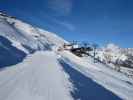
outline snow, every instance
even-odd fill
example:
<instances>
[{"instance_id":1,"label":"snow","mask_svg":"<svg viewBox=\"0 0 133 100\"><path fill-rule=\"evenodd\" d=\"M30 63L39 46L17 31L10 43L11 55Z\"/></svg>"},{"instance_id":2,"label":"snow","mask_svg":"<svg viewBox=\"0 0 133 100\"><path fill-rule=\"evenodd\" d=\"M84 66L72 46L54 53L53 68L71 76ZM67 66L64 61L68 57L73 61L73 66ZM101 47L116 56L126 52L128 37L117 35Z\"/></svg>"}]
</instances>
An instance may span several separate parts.
<instances>
[{"instance_id":1,"label":"snow","mask_svg":"<svg viewBox=\"0 0 133 100\"><path fill-rule=\"evenodd\" d=\"M1 36L8 40L12 43L11 45L16 47L15 50L18 49L22 51L27 54L27 57L20 63L16 65L6 67L0 70L0 100L71 100L75 99L72 93L77 93L75 91L74 82L79 85L86 84L81 82L87 81L88 83L86 87L88 93L92 92L94 97L99 92L105 90L105 95L106 92L113 93L112 96L117 96L125 100L133 100L133 80L122 73L117 72L100 63L93 63L92 58L80 58L76 56L68 51L57 51L59 47L61 47L65 43L69 43L63 39L55 34L39 28L35 27L17 19L8 16L0 13L0 36ZM104 58L105 50L110 55L114 57L113 60L115 60L118 56L122 60L126 60L126 56L121 54L121 49L113 44L108 44L107 48L103 48L98 54L102 59L106 59ZM74 70L70 73L67 73L64 68L64 66L60 62L60 59L70 66L69 70ZM72 72L76 73L75 77L79 78L78 82L74 80L71 76ZM78 86L77 90L82 94L85 93L81 93L85 89L80 90ZM35 53L31 53L30 50L36 51ZM96 90L95 86L101 89L100 90ZM85 81L80 80L81 77L85 79ZM104 93L103 94L99 97L104 97ZM102 100L106 100L106 98L102 98ZM2 45L4 48L6 44ZM93 91L88 88L94 89ZM90 94L84 94L88 96ZM86 100L91 99L90 97ZM16 51L16 55L18 55ZM106 89L104 90L103 87Z\"/></svg>"},{"instance_id":2,"label":"snow","mask_svg":"<svg viewBox=\"0 0 133 100\"><path fill-rule=\"evenodd\" d=\"M116 45L112 43L109 43L106 48L109 49L110 49L114 51L119 49L120 48Z\"/></svg>"},{"instance_id":3,"label":"snow","mask_svg":"<svg viewBox=\"0 0 133 100\"><path fill-rule=\"evenodd\" d=\"M14 46L23 51L27 54L29 54L28 50L25 49L27 48L25 48L21 45L22 44L13 40L12 41L12 46Z\"/></svg>"},{"instance_id":4,"label":"snow","mask_svg":"<svg viewBox=\"0 0 133 100\"><path fill-rule=\"evenodd\" d=\"M15 45L24 51L26 51L25 49L29 48L35 51L37 50L41 50L52 49L54 45L55 46L58 47L62 45L66 42L68 42L59 37L53 33L49 32L33 26L24 22L21 21L13 18L0 16L0 35L1 35L7 38L8 39Z\"/></svg>"},{"instance_id":5,"label":"snow","mask_svg":"<svg viewBox=\"0 0 133 100\"><path fill-rule=\"evenodd\" d=\"M126 56L130 54L131 56L132 52L132 49L127 49L121 48L118 46L112 43L111 43L109 44L105 47L101 48L102 49L97 50L97 57L99 57L103 62L103 60L107 61L105 60L110 60L115 63L117 59L118 61L118 59L122 61L128 60L127 59L128 57Z\"/></svg>"},{"instance_id":6,"label":"snow","mask_svg":"<svg viewBox=\"0 0 133 100\"><path fill-rule=\"evenodd\" d=\"M68 64L72 66L72 67L80 72L89 78L90 78L107 89L111 91L120 97L125 100L132 100L133 98L133 94L132 96L133 90L133 80L127 77L121 73L115 71L108 68L104 65L99 64L101 63L95 64L91 61L84 59L86 60L81 59L76 56L73 55L69 52L65 51L61 53L61 54L63 58L62 59Z\"/></svg>"},{"instance_id":7,"label":"snow","mask_svg":"<svg viewBox=\"0 0 133 100\"><path fill-rule=\"evenodd\" d=\"M118 70L130 77L133 78L133 70L132 72L133 66L133 54L132 56L133 52L133 49L131 48L122 48L112 43L109 44L105 47L103 47L99 49L97 49L97 52L96 57L102 62L107 65L109 65L107 66L116 70Z\"/></svg>"},{"instance_id":8,"label":"snow","mask_svg":"<svg viewBox=\"0 0 133 100\"><path fill-rule=\"evenodd\" d=\"M62 69L62 67L58 64L57 59L57 55L52 52L38 52L36 53L28 56L24 61L24 62L6 69L0 72L0 100L63 100L72 100L69 89L69 85L70 85L68 80Z\"/></svg>"}]
</instances>

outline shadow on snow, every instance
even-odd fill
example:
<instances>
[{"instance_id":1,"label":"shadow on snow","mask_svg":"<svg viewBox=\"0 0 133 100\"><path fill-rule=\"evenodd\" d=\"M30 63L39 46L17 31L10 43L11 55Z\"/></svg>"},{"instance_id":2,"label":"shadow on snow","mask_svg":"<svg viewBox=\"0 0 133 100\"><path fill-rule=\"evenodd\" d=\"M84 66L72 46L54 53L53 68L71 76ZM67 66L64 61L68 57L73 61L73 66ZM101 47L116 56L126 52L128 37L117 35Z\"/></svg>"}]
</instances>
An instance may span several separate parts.
<instances>
[{"instance_id":1,"label":"shadow on snow","mask_svg":"<svg viewBox=\"0 0 133 100\"><path fill-rule=\"evenodd\" d=\"M60 64L62 65L64 70L69 74L71 82L73 83L75 89L73 89L75 90L71 92L73 93L71 93L75 100L79 100L77 99L82 100L122 100L122 99L115 95L111 92L107 90L103 87L99 85L95 82L89 78L85 76L81 73L73 68L68 64L62 60L59 60Z\"/></svg>"},{"instance_id":2,"label":"shadow on snow","mask_svg":"<svg viewBox=\"0 0 133 100\"><path fill-rule=\"evenodd\" d=\"M8 66L16 64L22 61L26 55L23 51L20 50L13 46L12 45L12 44L9 40L2 36L0 36L0 68L5 68L3 67Z\"/></svg>"}]
</instances>

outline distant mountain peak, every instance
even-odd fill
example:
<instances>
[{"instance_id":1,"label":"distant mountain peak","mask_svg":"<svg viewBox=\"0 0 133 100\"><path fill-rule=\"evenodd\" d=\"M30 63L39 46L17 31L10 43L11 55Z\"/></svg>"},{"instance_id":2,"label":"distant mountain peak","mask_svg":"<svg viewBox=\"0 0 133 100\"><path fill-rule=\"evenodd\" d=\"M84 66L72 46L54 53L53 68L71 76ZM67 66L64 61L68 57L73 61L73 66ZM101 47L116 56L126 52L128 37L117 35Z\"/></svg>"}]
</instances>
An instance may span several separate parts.
<instances>
[{"instance_id":1,"label":"distant mountain peak","mask_svg":"<svg viewBox=\"0 0 133 100\"><path fill-rule=\"evenodd\" d=\"M113 43L108 43L110 44L107 44L106 48L109 49L117 49L121 48L117 45Z\"/></svg>"}]
</instances>

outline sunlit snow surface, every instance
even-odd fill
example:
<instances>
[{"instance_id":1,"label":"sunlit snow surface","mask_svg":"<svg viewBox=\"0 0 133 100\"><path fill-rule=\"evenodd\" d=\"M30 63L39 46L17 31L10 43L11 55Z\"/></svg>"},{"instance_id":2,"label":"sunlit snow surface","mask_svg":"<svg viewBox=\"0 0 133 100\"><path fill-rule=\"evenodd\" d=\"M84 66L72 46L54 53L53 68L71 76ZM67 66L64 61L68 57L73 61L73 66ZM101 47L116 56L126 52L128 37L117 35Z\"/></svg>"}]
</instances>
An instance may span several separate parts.
<instances>
[{"instance_id":1,"label":"sunlit snow surface","mask_svg":"<svg viewBox=\"0 0 133 100\"><path fill-rule=\"evenodd\" d=\"M73 96L75 100L79 99L82 100L122 100L114 94L112 93L108 90L104 88L95 82L90 78L85 76L85 75L81 73L77 70L75 69L71 66L62 60L60 60L60 63L63 67L66 72L70 75L70 79L73 84L75 89L74 90L72 93L72 97Z\"/></svg>"},{"instance_id":2,"label":"sunlit snow surface","mask_svg":"<svg viewBox=\"0 0 133 100\"><path fill-rule=\"evenodd\" d=\"M124 75L123 74L110 69L103 65L99 63L95 64L90 59L90 61L83 59L80 58L67 51L65 51L61 53L63 61L66 63L62 65L65 65L65 70L69 73L72 78L75 78L73 77L74 75L72 74L76 73L77 77L84 76L84 78L88 77L89 80L88 81L91 79L92 80L98 84L102 86L108 90L112 92L119 97L125 100L132 100L133 98L133 94L132 96L133 90L133 80ZM99 94L98 89L96 95L98 95ZM81 93L79 96L80 97L82 97ZM83 84L87 84L85 83L80 83ZM114 98L114 99L118 99L119 98ZM83 82L82 78L81 81L82 82ZM79 82L80 80L80 79L78 80ZM91 90L92 92L94 91L92 90ZM83 97L85 98L87 96ZM82 99L85 100L87 100L86 99ZM75 72L70 72L73 71ZM104 94L103 97L105 96ZM77 80L77 78L75 79ZM113 99L113 95L112 98ZM101 99L103 100L103 98ZM89 88L89 85L88 86Z\"/></svg>"},{"instance_id":3,"label":"sunlit snow surface","mask_svg":"<svg viewBox=\"0 0 133 100\"><path fill-rule=\"evenodd\" d=\"M72 97L70 96L69 87L69 82L67 79L65 74L62 70L62 68L57 61L57 55L52 52L39 52L32 55L30 55L25 59L23 63L18 64L18 65L7 68L6 69L1 71L0 74L0 100L72 100Z\"/></svg>"}]
</instances>

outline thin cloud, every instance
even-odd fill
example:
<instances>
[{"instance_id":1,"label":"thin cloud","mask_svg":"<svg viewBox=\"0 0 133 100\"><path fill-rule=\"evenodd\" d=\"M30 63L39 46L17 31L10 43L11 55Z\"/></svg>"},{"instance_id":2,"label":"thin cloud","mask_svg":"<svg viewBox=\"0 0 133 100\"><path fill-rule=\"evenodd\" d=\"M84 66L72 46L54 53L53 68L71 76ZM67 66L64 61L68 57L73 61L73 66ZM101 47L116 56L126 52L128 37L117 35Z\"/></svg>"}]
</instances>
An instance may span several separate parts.
<instances>
[{"instance_id":1,"label":"thin cloud","mask_svg":"<svg viewBox=\"0 0 133 100\"><path fill-rule=\"evenodd\" d=\"M74 31L76 29L74 25L71 23L66 21L56 20L58 19L53 19L53 23L54 22L59 25L69 30L70 31Z\"/></svg>"},{"instance_id":2,"label":"thin cloud","mask_svg":"<svg viewBox=\"0 0 133 100\"><path fill-rule=\"evenodd\" d=\"M75 31L76 29L75 25L74 24L70 22L65 20L61 20L57 17L50 15L52 14L47 14L42 11L40 11L39 14L43 19L48 20L51 22L49 23L53 23L57 25L58 26L60 26L70 31Z\"/></svg>"},{"instance_id":3,"label":"thin cloud","mask_svg":"<svg viewBox=\"0 0 133 100\"><path fill-rule=\"evenodd\" d=\"M74 31L75 30L75 26L73 24L66 22L58 22L59 24L65 27L71 31Z\"/></svg>"},{"instance_id":4,"label":"thin cloud","mask_svg":"<svg viewBox=\"0 0 133 100\"><path fill-rule=\"evenodd\" d=\"M72 10L72 6L73 6L72 0L49 0L48 4L49 8L57 14L65 16L70 14Z\"/></svg>"}]
</instances>

